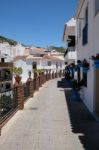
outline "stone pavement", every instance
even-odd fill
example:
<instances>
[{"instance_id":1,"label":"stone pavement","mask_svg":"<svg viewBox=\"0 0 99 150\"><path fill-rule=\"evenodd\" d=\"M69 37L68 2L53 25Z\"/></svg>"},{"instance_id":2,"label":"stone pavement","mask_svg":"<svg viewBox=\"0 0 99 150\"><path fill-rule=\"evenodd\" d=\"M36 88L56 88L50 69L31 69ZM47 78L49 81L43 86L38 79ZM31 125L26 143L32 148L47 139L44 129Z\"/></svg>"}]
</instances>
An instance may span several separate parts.
<instances>
[{"instance_id":1,"label":"stone pavement","mask_svg":"<svg viewBox=\"0 0 99 150\"><path fill-rule=\"evenodd\" d=\"M81 140L80 137L84 137L85 135L84 130L79 130L79 125L78 126L78 132L73 131L73 123L71 115L71 111L68 105L69 105L68 101L66 99L66 95L64 87L60 86L61 80L62 79L56 79L46 82L45 85L41 88L40 88L39 92L35 93L34 97L30 99L29 100L25 105L25 109L21 111L18 111L12 119L4 126L3 130L2 135L0 138L0 150L83 150L86 148L84 144ZM89 131L90 129L90 125L88 122L87 127L89 126ZM80 119L80 117L76 118L74 115L74 119ZM80 113L76 111L76 116ZM94 131L92 129L91 133L93 134ZM89 142L93 142L88 139L87 140ZM79 124L79 120L78 120L78 124ZM69 90L69 88L66 89ZM82 109L82 107L79 108ZM68 99L68 94L67 97ZM75 104L74 105L76 108ZM81 104L76 104L79 105Z\"/></svg>"}]
</instances>

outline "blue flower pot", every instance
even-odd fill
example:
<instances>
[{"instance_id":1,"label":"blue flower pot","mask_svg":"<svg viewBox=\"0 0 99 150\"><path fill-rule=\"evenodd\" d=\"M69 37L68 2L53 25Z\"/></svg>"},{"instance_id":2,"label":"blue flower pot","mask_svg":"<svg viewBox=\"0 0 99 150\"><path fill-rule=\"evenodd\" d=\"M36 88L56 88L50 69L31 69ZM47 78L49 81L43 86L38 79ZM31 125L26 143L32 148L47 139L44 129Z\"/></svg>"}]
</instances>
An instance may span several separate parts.
<instances>
[{"instance_id":1,"label":"blue flower pot","mask_svg":"<svg viewBox=\"0 0 99 150\"><path fill-rule=\"evenodd\" d=\"M93 62L94 60L94 64L96 68L99 68L99 59L94 59Z\"/></svg>"},{"instance_id":2,"label":"blue flower pot","mask_svg":"<svg viewBox=\"0 0 99 150\"><path fill-rule=\"evenodd\" d=\"M83 72L86 73L88 72L89 68L90 67L83 67Z\"/></svg>"},{"instance_id":3,"label":"blue flower pot","mask_svg":"<svg viewBox=\"0 0 99 150\"><path fill-rule=\"evenodd\" d=\"M79 90L73 90L71 96L71 100L77 101L81 101L80 95L78 91Z\"/></svg>"},{"instance_id":4,"label":"blue flower pot","mask_svg":"<svg viewBox=\"0 0 99 150\"><path fill-rule=\"evenodd\" d=\"M82 67L82 64L80 63L78 63L78 67Z\"/></svg>"}]
</instances>

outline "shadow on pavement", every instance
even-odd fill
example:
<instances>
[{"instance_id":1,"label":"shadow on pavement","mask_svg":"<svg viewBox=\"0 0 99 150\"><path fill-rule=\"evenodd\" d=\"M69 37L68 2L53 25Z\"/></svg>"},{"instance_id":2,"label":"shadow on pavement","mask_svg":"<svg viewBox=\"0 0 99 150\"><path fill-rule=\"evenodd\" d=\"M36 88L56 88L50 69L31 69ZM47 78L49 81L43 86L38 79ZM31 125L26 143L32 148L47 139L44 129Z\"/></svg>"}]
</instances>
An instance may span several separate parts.
<instances>
[{"instance_id":1,"label":"shadow on pavement","mask_svg":"<svg viewBox=\"0 0 99 150\"><path fill-rule=\"evenodd\" d=\"M75 101L71 100L71 91L70 86L71 88L70 81L66 80L67 79L62 79L62 80L57 82L57 87L62 88L63 88L65 94L66 100L66 104L67 102L70 118L72 128L72 132L76 134L80 134L79 139L83 146L85 150L99 150L99 123L95 121L95 120L88 110L87 109L83 102L81 101Z\"/></svg>"}]
</instances>

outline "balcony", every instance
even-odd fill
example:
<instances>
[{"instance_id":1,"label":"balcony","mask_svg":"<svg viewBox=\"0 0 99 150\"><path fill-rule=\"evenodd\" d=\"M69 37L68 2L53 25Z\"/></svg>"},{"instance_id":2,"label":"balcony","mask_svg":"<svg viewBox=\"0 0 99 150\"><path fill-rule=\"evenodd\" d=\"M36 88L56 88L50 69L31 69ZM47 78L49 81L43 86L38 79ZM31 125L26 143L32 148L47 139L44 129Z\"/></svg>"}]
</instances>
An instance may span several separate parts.
<instances>
[{"instance_id":1,"label":"balcony","mask_svg":"<svg viewBox=\"0 0 99 150\"><path fill-rule=\"evenodd\" d=\"M13 63L4 62L0 62L0 67L13 67Z\"/></svg>"},{"instance_id":2,"label":"balcony","mask_svg":"<svg viewBox=\"0 0 99 150\"><path fill-rule=\"evenodd\" d=\"M11 81L12 79L12 75L10 71L8 70L10 69L0 69L0 81Z\"/></svg>"}]
</instances>

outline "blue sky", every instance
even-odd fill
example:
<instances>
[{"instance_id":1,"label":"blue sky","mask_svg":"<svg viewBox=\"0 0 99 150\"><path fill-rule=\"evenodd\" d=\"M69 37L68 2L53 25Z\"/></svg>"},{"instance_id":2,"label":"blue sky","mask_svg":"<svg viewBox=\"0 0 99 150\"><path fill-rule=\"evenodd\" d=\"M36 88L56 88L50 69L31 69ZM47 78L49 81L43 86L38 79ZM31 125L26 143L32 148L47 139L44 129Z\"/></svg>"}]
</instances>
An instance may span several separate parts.
<instances>
[{"instance_id":1,"label":"blue sky","mask_svg":"<svg viewBox=\"0 0 99 150\"><path fill-rule=\"evenodd\" d=\"M37 46L46 47L52 45L57 46L61 46L63 45L62 38L64 27L65 22L69 20L71 17L75 15L75 11L77 3L77 0L0 0L0 35L6 36L6 37L14 39L27 45L33 44Z\"/></svg>"}]
</instances>

